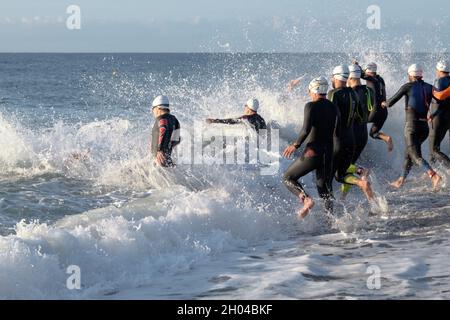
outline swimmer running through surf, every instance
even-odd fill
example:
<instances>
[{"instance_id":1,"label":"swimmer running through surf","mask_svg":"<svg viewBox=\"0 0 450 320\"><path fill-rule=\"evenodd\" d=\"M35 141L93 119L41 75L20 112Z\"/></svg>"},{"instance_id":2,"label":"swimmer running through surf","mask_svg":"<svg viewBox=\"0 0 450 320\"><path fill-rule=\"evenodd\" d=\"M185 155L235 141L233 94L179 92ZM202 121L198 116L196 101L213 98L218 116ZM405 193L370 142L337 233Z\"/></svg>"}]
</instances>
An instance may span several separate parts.
<instances>
[{"instance_id":1,"label":"swimmer running through surf","mask_svg":"<svg viewBox=\"0 0 450 320\"><path fill-rule=\"evenodd\" d=\"M307 216L314 205L314 201L308 194L302 185L298 180L314 170L316 174L316 183L318 192L321 198L325 200L327 210L332 210L331 202L332 196L330 183L332 179L332 169L334 142L333 140L335 135L339 135L340 129L340 118L338 108L325 97L328 89L328 83L325 77L320 77L312 80L309 86L309 94L312 100L305 105L303 127L297 140L290 145L284 150L283 155L286 158L290 158L294 153L298 149L306 142L305 148L301 155L291 164L285 173L283 180L286 187L303 203L303 207L298 211L298 217L303 218Z\"/></svg>"}]
</instances>

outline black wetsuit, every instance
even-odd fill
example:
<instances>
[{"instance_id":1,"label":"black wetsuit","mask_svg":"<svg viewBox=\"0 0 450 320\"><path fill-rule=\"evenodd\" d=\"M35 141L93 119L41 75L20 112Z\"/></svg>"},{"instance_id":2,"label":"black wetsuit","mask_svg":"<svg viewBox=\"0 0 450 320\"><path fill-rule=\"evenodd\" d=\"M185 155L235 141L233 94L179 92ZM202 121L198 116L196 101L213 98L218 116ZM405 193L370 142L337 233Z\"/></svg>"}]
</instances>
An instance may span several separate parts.
<instances>
[{"instance_id":1,"label":"black wetsuit","mask_svg":"<svg viewBox=\"0 0 450 320\"><path fill-rule=\"evenodd\" d=\"M156 118L155 123L152 130L152 142L151 146L152 154L155 158L158 151L162 151L166 158L166 162L162 165L168 167L173 166L173 162L171 156L173 147L180 143L180 138L179 133L180 125L176 117L168 113L166 113Z\"/></svg>"},{"instance_id":2,"label":"black wetsuit","mask_svg":"<svg viewBox=\"0 0 450 320\"><path fill-rule=\"evenodd\" d=\"M432 170L428 162L423 159L421 150L421 146L428 137L429 133L429 128L427 119L429 108L432 98L432 86L422 80L415 80L403 85L396 94L387 101L388 107L391 107L403 97L405 97L406 123L404 131L406 148L404 165L403 178L406 178L410 171L414 163L422 167L425 171L430 172Z\"/></svg>"},{"instance_id":3,"label":"black wetsuit","mask_svg":"<svg viewBox=\"0 0 450 320\"><path fill-rule=\"evenodd\" d=\"M340 133L335 137L334 148L335 150L333 174L336 176L336 180L341 183L346 183L345 179L347 175L347 171L353 161L355 150L354 124L357 108L359 108L359 99L355 92L349 86L332 90L328 93L328 99L336 105L340 113L341 120Z\"/></svg>"},{"instance_id":4,"label":"black wetsuit","mask_svg":"<svg viewBox=\"0 0 450 320\"><path fill-rule=\"evenodd\" d=\"M352 163L355 164L359 158L362 152L366 146L368 141L368 130L367 125L370 113L374 105L374 93L372 89L364 85L360 85L352 88L358 96L359 102L358 107L356 111L356 116L354 124L355 150Z\"/></svg>"},{"instance_id":5,"label":"black wetsuit","mask_svg":"<svg viewBox=\"0 0 450 320\"><path fill-rule=\"evenodd\" d=\"M265 121L259 114L255 114L251 115L244 115L238 118L224 119L212 119L212 123L232 124L236 124L243 123L243 121L247 121L255 130L255 131L259 133L259 131L267 128Z\"/></svg>"},{"instance_id":6,"label":"black wetsuit","mask_svg":"<svg viewBox=\"0 0 450 320\"><path fill-rule=\"evenodd\" d=\"M382 102L386 101L386 87L384 79L380 75L373 76L369 76L363 73L362 79L366 80L367 86L373 90L375 94L373 107L370 111L368 122L373 124L370 130L370 136L374 139L380 139L379 135L382 128L388 116L388 109L381 107Z\"/></svg>"},{"instance_id":7,"label":"black wetsuit","mask_svg":"<svg viewBox=\"0 0 450 320\"><path fill-rule=\"evenodd\" d=\"M318 192L321 198L328 200L332 198L331 187L329 184L332 179L332 163L333 159L334 135L339 134L340 118L339 111L335 105L326 99L320 99L319 101L306 103L304 110L304 118L303 127L298 138L294 144L298 149L306 140L306 146L301 156L296 159L289 167L285 173L283 180L285 185L294 195L299 196L302 194L308 195L298 180L302 177L315 170L316 172L316 183ZM326 205L329 210L331 205L328 201Z\"/></svg>"},{"instance_id":8,"label":"black wetsuit","mask_svg":"<svg viewBox=\"0 0 450 320\"><path fill-rule=\"evenodd\" d=\"M440 146L447 133L450 132L450 98L446 98L445 100L441 101L436 99L432 105L433 114L433 118L432 127L430 135L430 144L431 162L439 161L443 163L447 168L450 168L450 158L440 150ZM436 80L435 87L437 91L441 91L447 89L450 85L450 76L446 76Z\"/></svg>"}]
</instances>

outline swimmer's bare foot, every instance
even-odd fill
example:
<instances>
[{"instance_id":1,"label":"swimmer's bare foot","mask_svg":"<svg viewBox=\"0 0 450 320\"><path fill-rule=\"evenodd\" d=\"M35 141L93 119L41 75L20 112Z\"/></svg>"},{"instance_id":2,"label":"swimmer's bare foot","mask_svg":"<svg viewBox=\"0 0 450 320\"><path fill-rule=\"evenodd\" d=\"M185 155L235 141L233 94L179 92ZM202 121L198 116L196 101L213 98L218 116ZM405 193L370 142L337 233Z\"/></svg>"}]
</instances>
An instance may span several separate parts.
<instances>
[{"instance_id":1,"label":"swimmer's bare foot","mask_svg":"<svg viewBox=\"0 0 450 320\"><path fill-rule=\"evenodd\" d=\"M433 188L434 191L438 191L440 189L440 185L442 181L442 179L439 175L435 173L432 177L431 180L432 180Z\"/></svg>"},{"instance_id":2,"label":"swimmer's bare foot","mask_svg":"<svg viewBox=\"0 0 450 320\"><path fill-rule=\"evenodd\" d=\"M388 146L388 152L392 152L394 149L393 139L392 138L388 136L387 140L386 141L386 142Z\"/></svg>"},{"instance_id":3,"label":"swimmer's bare foot","mask_svg":"<svg viewBox=\"0 0 450 320\"><path fill-rule=\"evenodd\" d=\"M390 185L391 186L397 189L400 189L404 183L405 181L406 180L402 177L401 177L396 180L396 181L389 183Z\"/></svg>"},{"instance_id":4,"label":"swimmer's bare foot","mask_svg":"<svg viewBox=\"0 0 450 320\"><path fill-rule=\"evenodd\" d=\"M368 179L369 174L370 176L370 170L365 168L361 168L361 180L365 180L366 182Z\"/></svg>"},{"instance_id":5,"label":"swimmer's bare foot","mask_svg":"<svg viewBox=\"0 0 450 320\"><path fill-rule=\"evenodd\" d=\"M298 217L302 219L303 219L308 215L310 211L314 206L314 202L310 197L302 195L301 198L303 202L303 208L298 211Z\"/></svg>"},{"instance_id":6,"label":"swimmer's bare foot","mask_svg":"<svg viewBox=\"0 0 450 320\"><path fill-rule=\"evenodd\" d=\"M379 138L385 142L387 144L388 148L388 152L392 152L394 148L393 139L389 136L383 133L380 133L379 136Z\"/></svg>"},{"instance_id":7,"label":"swimmer's bare foot","mask_svg":"<svg viewBox=\"0 0 450 320\"><path fill-rule=\"evenodd\" d=\"M369 182L366 180L361 180L359 185L362 190L366 196L369 201L373 201L374 199L374 194L372 189L371 186L370 182Z\"/></svg>"}]
</instances>

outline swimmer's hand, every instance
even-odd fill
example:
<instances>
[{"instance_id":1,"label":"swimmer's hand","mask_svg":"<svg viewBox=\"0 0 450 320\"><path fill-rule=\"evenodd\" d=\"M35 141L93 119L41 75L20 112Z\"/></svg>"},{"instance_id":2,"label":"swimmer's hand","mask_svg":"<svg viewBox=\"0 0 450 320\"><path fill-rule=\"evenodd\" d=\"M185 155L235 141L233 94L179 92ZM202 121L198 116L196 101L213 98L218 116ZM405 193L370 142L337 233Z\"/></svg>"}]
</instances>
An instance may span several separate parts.
<instances>
[{"instance_id":1,"label":"swimmer's hand","mask_svg":"<svg viewBox=\"0 0 450 320\"><path fill-rule=\"evenodd\" d=\"M293 79L295 80L291 80L288 85L288 91L292 91L296 86L298 86L301 81L301 79Z\"/></svg>"},{"instance_id":2,"label":"swimmer's hand","mask_svg":"<svg viewBox=\"0 0 450 320\"><path fill-rule=\"evenodd\" d=\"M285 149L283 153L283 157L287 158L287 159L291 158L292 154L297 150L297 147L295 145L291 145L289 146Z\"/></svg>"},{"instance_id":3,"label":"swimmer's hand","mask_svg":"<svg viewBox=\"0 0 450 320\"><path fill-rule=\"evenodd\" d=\"M163 152L162 151L158 151L156 155L156 162L158 165L163 166L166 162L166 158Z\"/></svg>"},{"instance_id":4,"label":"swimmer's hand","mask_svg":"<svg viewBox=\"0 0 450 320\"><path fill-rule=\"evenodd\" d=\"M214 119L208 118L205 120L207 124L212 124L214 121Z\"/></svg>"}]
</instances>

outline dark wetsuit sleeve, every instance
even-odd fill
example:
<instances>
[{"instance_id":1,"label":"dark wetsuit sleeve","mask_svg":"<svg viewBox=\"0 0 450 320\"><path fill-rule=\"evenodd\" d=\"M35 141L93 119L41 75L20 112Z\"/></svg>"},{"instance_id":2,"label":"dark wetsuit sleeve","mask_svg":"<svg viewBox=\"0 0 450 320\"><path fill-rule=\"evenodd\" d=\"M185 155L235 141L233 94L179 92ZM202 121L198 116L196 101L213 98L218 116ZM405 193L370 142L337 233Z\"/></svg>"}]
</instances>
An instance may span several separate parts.
<instances>
[{"instance_id":1,"label":"dark wetsuit sleeve","mask_svg":"<svg viewBox=\"0 0 450 320\"><path fill-rule=\"evenodd\" d=\"M386 87L384 79L383 80L380 76L380 82L382 86L382 91L381 102L383 102L387 100Z\"/></svg>"},{"instance_id":2,"label":"dark wetsuit sleeve","mask_svg":"<svg viewBox=\"0 0 450 320\"><path fill-rule=\"evenodd\" d=\"M407 94L409 88L409 84L406 84L401 87L396 94L386 101L388 107L391 107L397 103L401 98Z\"/></svg>"},{"instance_id":3,"label":"dark wetsuit sleeve","mask_svg":"<svg viewBox=\"0 0 450 320\"><path fill-rule=\"evenodd\" d=\"M361 73L361 79L366 80L366 74L363 68L357 63L356 65L360 67Z\"/></svg>"},{"instance_id":4,"label":"dark wetsuit sleeve","mask_svg":"<svg viewBox=\"0 0 450 320\"><path fill-rule=\"evenodd\" d=\"M436 109L432 116L435 117L440 114L441 114L443 110L440 106L445 105L449 106L448 102L446 105L444 102L446 99L450 98L450 84L449 86L450 81L448 81L449 77L445 77L445 78L436 79L435 86L432 91L433 98L435 99L435 103Z\"/></svg>"},{"instance_id":5,"label":"dark wetsuit sleeve","mask_svg":"<svg viewBox=\"0 0 450 320\"><path fill-rule=\"evenodd\" d=\"M231 125L236 124L238 124L242 122L241 118L231 118L229 119L212 119L212 123L227 124Z\"/></svg>"},{"instance_id":6,"label":"dark wetsuit sleeve","mask_svg":"<svg viewBox=\"0 0 450 320\"><path fill-rule=\"evenodd\" d=\"M375 77L367 75L364 71L362 71L361 76L362 79L368 81L373 82L377 82L377 79Z\"/></svg>"},{"instance_id":7,"label":"dark wetsuit sleeve","mask_svg":"<svg viewBox=\"0 0 450 320\"><path fill-rule=\"evenodd\" d=\"M448 98L450 98L450 87L448 87L448 88L442 91L436 92L438 91L434 91L433 93L433 96L439 100L442 101Z\"/></svg>"},{"instance_id":8,"label":"dark wetsuit sleeve","mask_svg":"<svg viewBox=\"0 0 450 320\"><path fill-rule=\"evenodd\" d=\"M310 133L312 129L312 120L313 122L312 116L313 118L312 111L312 107L310 103L309 103L305 105L304 112L304 118L303 125L302 129L298 138L293 144L296 148L299 148L304 142Z\"/></svg>"}]
</instances>

